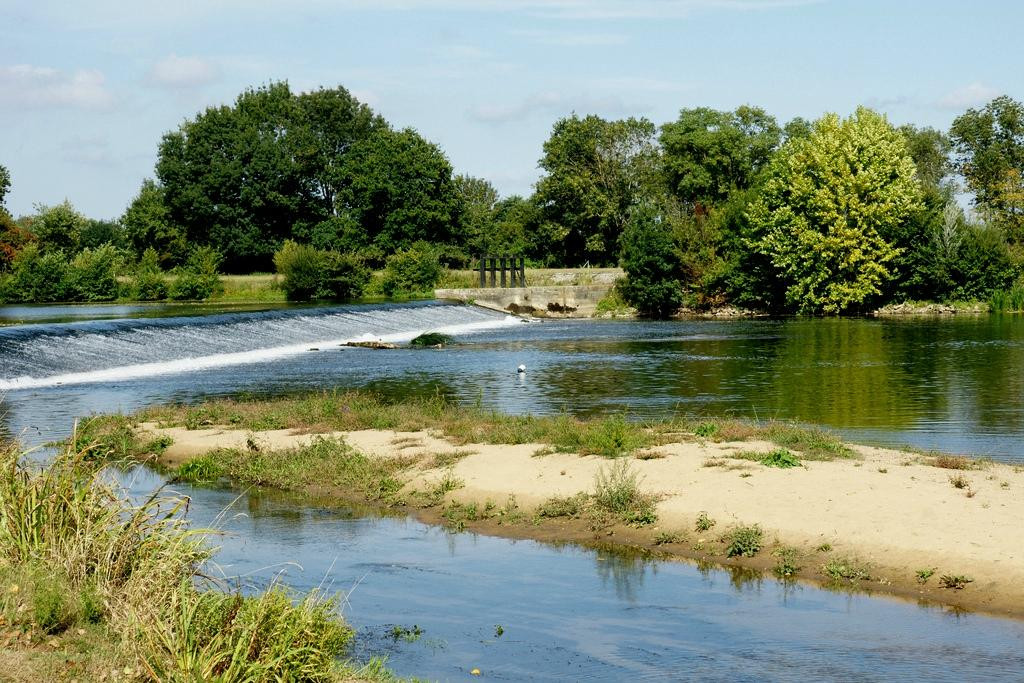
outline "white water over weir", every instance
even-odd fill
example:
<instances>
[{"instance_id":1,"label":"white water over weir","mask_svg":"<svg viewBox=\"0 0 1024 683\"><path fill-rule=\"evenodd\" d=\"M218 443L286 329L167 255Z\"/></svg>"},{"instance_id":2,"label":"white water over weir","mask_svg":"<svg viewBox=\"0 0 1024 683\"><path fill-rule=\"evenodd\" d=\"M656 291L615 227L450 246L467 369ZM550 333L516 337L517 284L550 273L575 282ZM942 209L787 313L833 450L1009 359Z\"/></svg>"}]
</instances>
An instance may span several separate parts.
<instances>
[{"instance_id":1,"label":"white water over weir","mask_svg":"<svg viewBox=\"0 0 1024 683\"><path fill-rule=\"evenodd\" d=\"M144 378L154 375L191 372L208 368L259 363L308 352L310 348L334 347L354 341L406 342L427 331L456 336L523 323L520 319L466 306L432 303L426 304L356 306L240 314L223 314L199 317L31 325L0 329L0 391Z\"/></svg>"}]
</instances>

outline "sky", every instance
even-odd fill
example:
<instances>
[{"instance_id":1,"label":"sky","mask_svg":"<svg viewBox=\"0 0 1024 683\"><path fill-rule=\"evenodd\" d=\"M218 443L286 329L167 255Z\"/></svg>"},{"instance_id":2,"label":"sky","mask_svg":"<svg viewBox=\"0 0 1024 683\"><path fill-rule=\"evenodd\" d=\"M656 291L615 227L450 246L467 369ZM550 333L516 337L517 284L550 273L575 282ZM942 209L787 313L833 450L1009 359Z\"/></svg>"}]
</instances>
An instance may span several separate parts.
<instances>
[{"instance_id":1,"label":"sky","mask_svg":"<svg viewBox=\"0 0 1024 683\"><path fill-rule=\"evenodd\" d=\"M160 137L208 107L231 103L244 88L286 79L295 91L342 85L397 127L411 126L443 148L457 172L487 178L504 194L528 194L540 174L537 163L555 120L573 113L611 117L643 116L659 124L675 119L680 109L701 106L730 110L745 103L762 107L782 122L799 115L812 120L829 111L846 115L862 104L884 112L894 124L912 123L946 129L956 116L1003 93L1024 101L1024 4L1013 0L529 0L168 0L0 0L0 163L11 171L13 186L6 205L16 217L67 199L93 219L118 217L153 171Z\"/></svg>"}]
</instances>

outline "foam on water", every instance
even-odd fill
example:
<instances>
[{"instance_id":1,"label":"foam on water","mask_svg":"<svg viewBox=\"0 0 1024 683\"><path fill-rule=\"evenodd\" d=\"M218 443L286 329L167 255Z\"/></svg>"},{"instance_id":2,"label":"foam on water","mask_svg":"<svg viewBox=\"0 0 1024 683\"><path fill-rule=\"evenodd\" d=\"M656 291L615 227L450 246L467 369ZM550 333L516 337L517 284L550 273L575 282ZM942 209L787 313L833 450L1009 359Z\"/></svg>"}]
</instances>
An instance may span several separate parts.
<instances>
[{"instance_id":1,"label":"foam on water","mask_svg":"<svg viewBox=\"0 0 1024 683\"><path fill-rule=\"evenodd\" d=\"M401 306L352 307L270 314L233 314L214 317L35 326L4 330L0 337L0 392L72 384L120 381L227 366L260 363L308 352L311 347L335 347L353 341L405 342L427 331L457 336L523 323L520 319L465 306L413 304Z\"/></svg>"}]
</instances>

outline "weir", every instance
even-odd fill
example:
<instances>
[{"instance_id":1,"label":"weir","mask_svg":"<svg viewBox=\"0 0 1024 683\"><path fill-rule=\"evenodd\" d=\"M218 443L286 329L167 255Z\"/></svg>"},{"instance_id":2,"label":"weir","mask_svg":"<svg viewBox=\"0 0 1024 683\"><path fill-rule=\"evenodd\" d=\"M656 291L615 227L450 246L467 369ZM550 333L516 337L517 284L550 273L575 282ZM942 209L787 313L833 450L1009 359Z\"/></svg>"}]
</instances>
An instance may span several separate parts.
<instances>
[{"instance_id":1,"label":"weir","mask_svg":"<svg viewBox=\"0 0 1024 683\"><path fill-rule=\"evenodd\" d=\"M160 319L97 321L77 323L27 325L0 329L0 391L104 381L115 381L234 365L258 363L355 341L377 340L401 343L429 331L458 335L522 323L518 319L471 307L434 302L399 305L353 306Z\"/></svg>"}]
</instances>

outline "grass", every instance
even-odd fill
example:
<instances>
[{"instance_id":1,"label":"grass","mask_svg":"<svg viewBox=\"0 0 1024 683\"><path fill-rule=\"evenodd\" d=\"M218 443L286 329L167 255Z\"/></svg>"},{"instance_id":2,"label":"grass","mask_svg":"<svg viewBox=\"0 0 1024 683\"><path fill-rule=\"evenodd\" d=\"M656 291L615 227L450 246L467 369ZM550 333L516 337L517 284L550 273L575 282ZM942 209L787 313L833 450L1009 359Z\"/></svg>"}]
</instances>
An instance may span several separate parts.
<instances>
[{"instance_id":1,"label":"grass","mask_svg":"<svg viewBox=\"0 0 1024 683\"><path fill-rule=\"evenodd\" d=\"M855 558L843 557L837 557L829 560L822 568L822 572L828 577L836 582L845 582L854 583L858 581L871 580L871 574L870 567L866 564Z\"/></svg>"},{"instance_id":2,"label":"grass","mask_svg":"<svg viewBox=\"0 0 1024 683\"><path fill-rule=\"evenodd\" d=\"M921 584L925 584L934 575L936 568L932 568L928 568L920 569L915 572L915 577L917 582Z\"/></svg>"},{"instance_id":3,"label":"grass","mask_svg":"<svg viewBox=\"0 0 1024 683\"><path fill-rule=\"evenodd\" d=\"M980 468L980 462L964 456L938 454L931 458L928 464L934 467L945 469L958 470L974 470Z\"/></svg>"},{"instance_id":4,"label":"grass","mask_svg":"<svg viewBox=\"0 0 1024 683\"><path fill-rule=\"evenodd\" d=\"M738 526L728 532L721 538L726 545L725 551L727 557L753 557L762 549L763 531L757 524L750 526Z\"/></svg>"},{"instance_id":5,"label":"grass","mask_svg":"<svg viewBox=\"0 0 1024 683\"><path fill-rule=\"evenodd\" d=\"M990 311L997 313L1024 312L1024 284L1018 284L1007 290L997 290L992 293L989 302Z\"/></svg>"},{"instance_id":6,"label":"grass","mask_svg":"<svg viewBox=\"0 0 1024 683\"><path fill-rule=\"evenodd\" d=\"M654 496L641 492L639 484L640 478L626 460L621 460L601 469L596 473L593 500L596 507L615 516L624 522L637 526L649 525L657 521Z\"/></svg>"},{"instance_id":7,"label":"grass","mask_svg":"<svg viewBox=\"0 0 1024 683\"><path fill-rule=\"evenodd\" d=\"M297 595L276 584L251 596L211 587L203 569L213 552L207 544L208 530L192 529L184 517L187 500L158 492L140 504L134 504L95 461L96 448L79 449L73 444L83 436L79 434L44 467L29 465L15 448L3 447L0 459L0 618L17 636L15 645L8 643L2 656L16 659L32 680L105 680L115 668L127 678L172 681L219 680L286 680L349 681L356 671L340 661L353 633L338 616L336 600L316 594ZM368 673L383 671L378 662Z\"/></svg>"},{"instance_id":8,"label":"grass","mask_svg":"<svg viewBox=\"0 0 1024 683\"><path fill-rule=\"evenodd\" d=\"M605 526L608 521L617 521L639 527L657 522L656 497L641 491L639 476L626 460L618 460L599 470L595 477L594 489L592 493L581 492L573 496L549 498L536 508L537 518L587 518L601 526Z\"/></svg>"},{"instance_id":9,"label":"grass","mask_svg":"<svg viewBox=\"0 0 1024 683\"><path fill-rule=\"evenodd\" d=\"M480 443L493 444L541 443L556 452L617 458L643 452L653 446L669 443L680 434L690 434L719 442L758 439L773 442L779 450L791 452L791 457L780 454L771 461L773 466L790 466L794 459L799 461L857 457L855 453L832 432L776 421L758 423L733 420L702 420L697 422L681 417L647 425L623 413L585 420L564 414L551 416L507 415L477 406L458 405L441 396L407 397L395 402L365 391L331 391L262 399L214 399L198 405L174 405L145 409L136 418L195 430L220 425L254 432L277 429L292 429L317 432L371 429L403 431L436 430L456 444Z\"/></svg>"}]
</instances>

